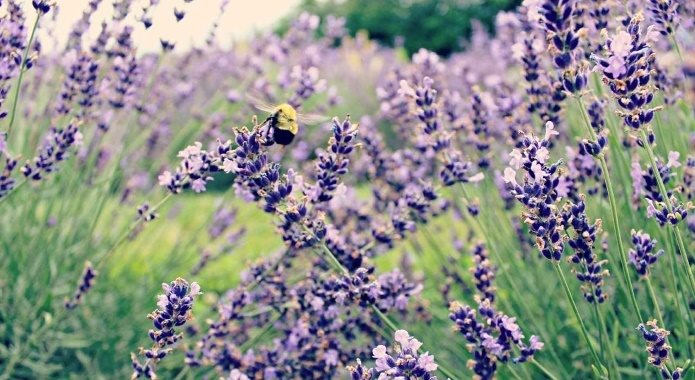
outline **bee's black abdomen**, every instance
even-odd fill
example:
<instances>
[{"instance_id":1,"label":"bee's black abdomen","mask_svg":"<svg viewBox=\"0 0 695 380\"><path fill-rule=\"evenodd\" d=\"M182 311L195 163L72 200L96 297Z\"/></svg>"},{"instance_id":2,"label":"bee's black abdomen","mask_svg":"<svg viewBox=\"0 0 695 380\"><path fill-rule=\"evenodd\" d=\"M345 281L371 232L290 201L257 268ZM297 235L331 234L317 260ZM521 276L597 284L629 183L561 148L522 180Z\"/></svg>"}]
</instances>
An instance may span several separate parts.
<instances>
[{"instance_id":1,"label":"bee's black abdomen","mask_svg":"<svg viewBox=\"0 0 695 380\"><path fill-rule=\"evenodd\" d=\"M282 145L286 145L290 144L293 140L295 136L294 134L287 130L283 130L278 128L274 128L273 133L273 139L275 143Z\"/></svg>"}]
</instances>

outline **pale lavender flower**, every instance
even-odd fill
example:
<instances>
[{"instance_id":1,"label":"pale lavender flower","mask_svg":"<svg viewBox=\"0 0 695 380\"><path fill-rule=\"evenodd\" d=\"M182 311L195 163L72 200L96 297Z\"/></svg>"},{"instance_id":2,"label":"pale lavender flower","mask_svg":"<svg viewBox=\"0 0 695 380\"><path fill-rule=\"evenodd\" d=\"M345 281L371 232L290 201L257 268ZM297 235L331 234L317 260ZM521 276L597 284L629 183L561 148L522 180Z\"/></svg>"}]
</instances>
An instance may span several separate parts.
<instances>
[{"instance_id":1,"label":"pale lavender flower","mask_svg":"<svg viewBox=\"0 0 695 380\"><path fill-rule=\"evenodd\" d=\"M350 372L353 379L364 380L371 379L388 380L411 379L436 380L436 376L432 374L437 370L438 366L434 361L434 357L428 353L417 354L418 349L422 346L421 342L410 336L408 332L404 330L397 330L394 335L395 340L397 344L392 355L384 345L378 345L372 351L372 355L375 360L375 369L365 369L359 360L357 367L349 367Z\"/></svg>"}]
</instances>

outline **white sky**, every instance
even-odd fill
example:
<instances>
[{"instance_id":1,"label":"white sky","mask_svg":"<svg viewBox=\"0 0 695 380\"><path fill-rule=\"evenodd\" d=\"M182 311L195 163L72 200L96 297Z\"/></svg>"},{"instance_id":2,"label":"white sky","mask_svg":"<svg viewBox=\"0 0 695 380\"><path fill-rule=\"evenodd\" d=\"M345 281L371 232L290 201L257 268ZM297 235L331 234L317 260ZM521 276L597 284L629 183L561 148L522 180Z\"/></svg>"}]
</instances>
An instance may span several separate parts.
<instances>
[{"instance_id":1,"label":"white sky","mask_svg":"<svg viewBox=\"0 0 695 380\"><path fill-rule=\"evenodd\" d=\"M134 40L139 52L154 51L160 48L159 38L163 38L175 42L177 51L203 44L215 19L219 13L220 0L195 0L189 4L181 0L161 0L152 14L153 26L146 31L140 21L135 24ZM227 47L231 42L252 35L255 31L269 28L277 21L290 12L299 4L300 0L230 0L225 13L220 20L217 35L218 43ZM88 5L89 0L57 0L60 10L57 14L54 37L59 41L58 46L63 46L74 22L78 20ZM102 20L110 20L113 13L112 0L103 0L92 18L92 24L87 35L92 39L98 34ZM142 6L150 0L134 0L128 20L132 21L139 18L142 13ZM24 3L28 20L33 21L35 13L31 5L31 0L19 0ZM186 10L186 14L182 21L177 23L173 11L174 7ZM43 30L39 35L44 43L43 49L49 50L53 47ZM54 18L52 12L42 17Z\"/></svg>"}]
</instances>

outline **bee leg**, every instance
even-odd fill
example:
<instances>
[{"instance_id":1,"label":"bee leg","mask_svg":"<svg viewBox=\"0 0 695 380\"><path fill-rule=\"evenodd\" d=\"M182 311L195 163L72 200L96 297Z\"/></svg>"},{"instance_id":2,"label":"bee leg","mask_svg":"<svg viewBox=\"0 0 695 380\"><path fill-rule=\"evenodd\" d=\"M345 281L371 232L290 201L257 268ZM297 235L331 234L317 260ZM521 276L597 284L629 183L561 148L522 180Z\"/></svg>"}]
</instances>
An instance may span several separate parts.
<instances>
[{"instance_id":1,"label":"bee leg","mask_svg":"<svg viewBox=\"0 0 695 380\"><path fill-rule=\"evenodd\" d=\"M261 126L260 133L261 131L261 136L263 139L263 145L266 146L271 146L275 143L273 135L273 129L271 125L271 119L270 117L265 120Z\"/></svg>"}]
</instances>

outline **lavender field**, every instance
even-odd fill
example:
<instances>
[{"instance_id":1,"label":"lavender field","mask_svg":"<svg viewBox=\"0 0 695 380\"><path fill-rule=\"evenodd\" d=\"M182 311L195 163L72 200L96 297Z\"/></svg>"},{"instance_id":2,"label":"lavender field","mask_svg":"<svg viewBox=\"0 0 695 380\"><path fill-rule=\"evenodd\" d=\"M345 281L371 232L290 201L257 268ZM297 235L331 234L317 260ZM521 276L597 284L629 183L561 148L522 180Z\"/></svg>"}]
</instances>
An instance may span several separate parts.
<instances>
[{"instance_id":1,"label":"lavender field","mask_svg":"<svg viewBox=\"0 0 695 380\"><path fill-rule=\"evenodd\" d=\"M0 0L0 379L395 379L695 379L695 2L687 0L528 0L495 15L493 32L474 22L472 35L450 54L381 43L367 31L350 33L350 20L338 15L292 14L284 27L264 30L227 46L218 42L224 13L235 12L244 2L224 0L92 0L70 27L65 42L50 38L66 28L55 20L69 1ZM211 9L206 41L183 47L187 29L201 27L185 16L200 6ZM140 36L151 34L163 17L180 26L154 50L142 48ZM401 1L404 11L425 0Z\"/></svg>"}]
</instances>

